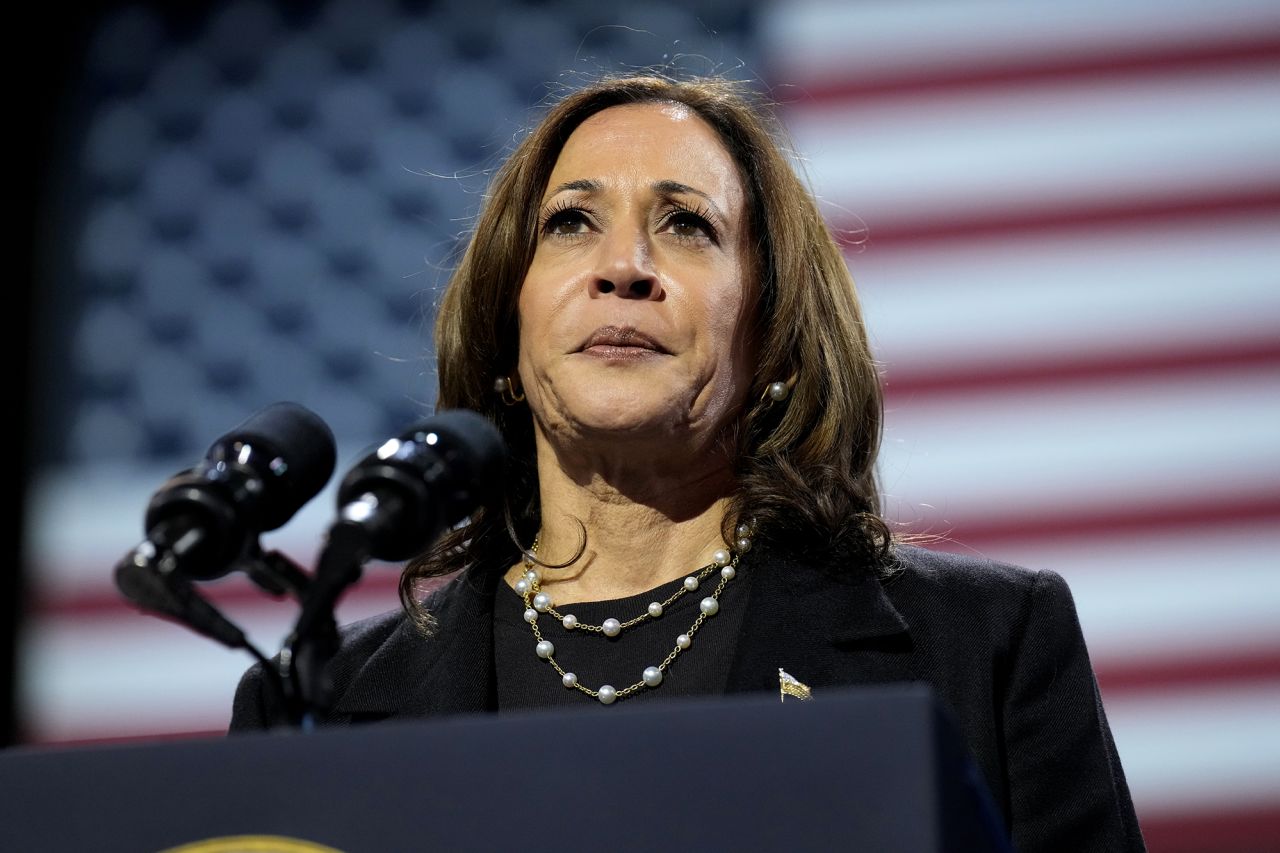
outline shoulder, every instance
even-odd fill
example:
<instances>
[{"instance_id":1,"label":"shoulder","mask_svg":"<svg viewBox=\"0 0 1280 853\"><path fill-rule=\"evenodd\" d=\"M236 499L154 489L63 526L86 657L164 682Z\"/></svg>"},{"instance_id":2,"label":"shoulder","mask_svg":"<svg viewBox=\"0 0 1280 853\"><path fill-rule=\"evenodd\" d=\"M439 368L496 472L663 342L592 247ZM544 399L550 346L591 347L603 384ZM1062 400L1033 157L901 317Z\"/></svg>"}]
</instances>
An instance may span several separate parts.
<instances>
[{"instance_id":1,"label":"shoulder","mask_svg":"<svg viewBox=\"0 0 1280 853\"><path fill-rule=\"evenodd\" d=\"M340 689L363 668L365 663L391 644L401 642L401 636L414 629L405 612L397 608L344 625L339 629L340 645L330 665L336 688Z\"/></svg>"},{"instance_id":2,"label":"shoulder","mask_svg":"<svg viewBox=\"0 0 1280 853\"><path fill-rule=\"evenodd\" d=\"M1124 777L1101 703L1073 597L1066 581L1054 570L1030 568L997 559L898 545L892 567L881 577L880 588L909 628L910 642L901 648L912 676L930 682L953 714L1011 826L1018 849L1143 850L1143 846Z\"/></svg>"},{"instance_id":3,"label":"shoulder","mask_svg":"<svg viewBox=\"0 0 1280 853\"><path fill-rule=\"evenodd\" d=\"M932 550L914 545L898 545L894 550L892 563L883 578L885 589L892 594L897 586L910 587L917 595L953 597L957 596L976 601L1011 601L1046 592L1052 595L1070 594L1065 580L1056 571L1028 567L987 557Z\"/></svg>"},{"instance_id":4,"label":"shoulder","mask_svg":"<svg viewBox=\"0 0 1280 853\"><path fill-rule=\"evenodd\" d=\"M1075 634L1079 629L1073 596L1065 579L1054 570L1030 568L991 558L937 551L903 544L895 549L893 565L882 581L884 591L913 629L950 633L954 631L980 632L999 644L1010 643L1027 631L1053 624Z\"/></svg>"},{"instance_id":5,"label":"shoulder","mask_svg":"<svg viewBox=\"0 0 1280 853\"><path fill-rule=\"evenodd\" d=\"M365 667L366 663L403 633L408 624L404 612L395 610L366 618L340 628L340 644L329 666L335 692L340 695ZM229 730L233 732L272 728L289 724L289 711L280 690L278 680L265 663L258 662L243 672L235 691ZM271 667L279 666L280 657L278 653L271 661Z\"/></svg>"},{"instance_id":6,"label":"shoulder","mask_svg":"<svg viewBox=\"0 0 1280 853\"><path fill-rule=\"evenodd\" d=\"M899 577L907 577L919 582L979 589L1002 589L1022 587L1031 584L1041 572L1015 564L983 556L933 550L916 545L898 544L894 549L887 580L893 581Z\"/></svg>"},{"instance_id":7,"label":"shoulder","mask_svg":"<svg viewBox=\"0 0 1280 853\"><path fill-rule=\"evenodd\" d=\"M423 601L424 610L437 621L431 631L419 627L401 607L343 625L340 629L340 645L330 664L330 671L338 696L374 662L384 663L397 660L404 655L418 654L440 634L442 622L446 632L448 623L453 617L453 612L464 592L465 577L458 576L434 589Z\"/></svg>"},{"instance_id":8,"label":"shoulder","mask_svg":"<svg viewBox=\"0 0 1280 853\"><path fill-rule=\"evenodd\" d=\"M382 613L344 624L340 629L341 644L337 655L344 657L349 656L358 659L367 657L394 640L401 631L411 630L421 637L433 635L435 630L424 632L415 625L401 606ZM447 619L466 592L467 577L460 575L451 578L435 587L422 601L423 609L438 619Z\"/></svg>"}]
</instances>

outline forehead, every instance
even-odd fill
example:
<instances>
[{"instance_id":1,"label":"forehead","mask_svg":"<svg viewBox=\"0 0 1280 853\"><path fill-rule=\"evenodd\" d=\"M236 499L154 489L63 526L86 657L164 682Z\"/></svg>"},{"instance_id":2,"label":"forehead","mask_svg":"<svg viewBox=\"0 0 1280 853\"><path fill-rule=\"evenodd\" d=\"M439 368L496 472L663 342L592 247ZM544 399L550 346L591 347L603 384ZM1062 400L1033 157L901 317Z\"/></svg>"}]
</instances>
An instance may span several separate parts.
<instances>
[{"instance_id":1,"label":"forehead","mask_svg":"<svg viewBox=\"0 0 1280 853\"><path fill-rule=\"evenodd\" d=\"M616 106L603 110L586 119L568 138L554 166L549 184L549 192L564 182L587 179L597 180L607 187L621 188L629 184L650 185L656 181L671 180L686 184L730 204L737 204L743 196L739 168L713 128L695 112L681 104L661 102Z\"/></svg>"}]
</instances>

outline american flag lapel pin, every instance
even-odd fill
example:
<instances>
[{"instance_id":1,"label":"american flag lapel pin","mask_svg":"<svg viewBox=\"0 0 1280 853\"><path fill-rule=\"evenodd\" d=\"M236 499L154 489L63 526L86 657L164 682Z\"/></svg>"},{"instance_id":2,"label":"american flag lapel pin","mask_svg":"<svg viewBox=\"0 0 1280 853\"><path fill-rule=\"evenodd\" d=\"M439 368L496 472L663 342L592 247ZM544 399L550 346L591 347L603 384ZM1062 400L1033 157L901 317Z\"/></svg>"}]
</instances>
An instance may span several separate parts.
<instances>
[{"instance_id":1,"label":"american flag lapel pin","mask_svg":"<svg viewBox=\"0 0 1280 853\"><path fill-rule=\"evenodd\" d=\"M784 702L788 696L801 700L807 700L812 698L812 693L810 688L788 673L784 669L779 668L780 701Z\"/></svg>"}]
</instances>

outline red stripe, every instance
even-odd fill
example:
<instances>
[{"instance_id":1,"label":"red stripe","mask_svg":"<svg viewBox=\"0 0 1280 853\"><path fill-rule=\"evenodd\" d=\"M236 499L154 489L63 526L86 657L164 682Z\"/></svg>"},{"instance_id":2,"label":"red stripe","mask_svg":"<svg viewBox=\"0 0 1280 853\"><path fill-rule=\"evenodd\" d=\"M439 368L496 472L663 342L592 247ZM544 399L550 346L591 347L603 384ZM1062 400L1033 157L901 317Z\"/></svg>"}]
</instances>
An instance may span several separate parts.
<instances>
[{"instance_id":1,"label":"red stripe","mask_svg":"<svg viewBox=\"0 0 1280 853\"><path fill-rule=\"evenodd\" d=\"M898 76L877 79L866 74L851 72L834 79L776 88L772 94L788 108L818 105L828 107L875 100L922 96L947 97L967 89L1069 83L1084 83L1126 77L1223 70L1232 66L1262 64L1263 70L1274 70L1273 64L1280 61L1280 39L1275 32L1263 32L1254 37L1217 42L1197 41L1174 45L1148 46L1136 45L1128 50L1117 47L1097 56L1073 54L1039 57L1031 61L1010 57L1004 65L964 68L916 68Z\"/></svg>"},{"instance_id":2,"label":"red stripe","mask_svg":"<svg viewBox=\"0 0 1280 853\"><path fill-rule=\"evenodd\" d=\"M922 217L907 221L868 225L861 221L830 224L833 236L850 257L867 250L925 241L998 237L1002 238L1060 229L1147 225L1171 220L1226 215L1269 216L1280 214L1280 185L1262 175L1257 185L1215 195L1206 194L1173 198L1150 197L1076 205L1064 202L1033 209L1007 209L990 213L977 210L935 218Z\"/></svg>"},{"instance_id":3,"label":"red stripe","mask_svg":"<svg viewBox=\"0 0 1280 853\"><path fill-rule=\"evenodd\" d=\"M1280 341L1280 337L1253 341L1237 340L1202 349L1187 348L1160 352L1115 353L1084 353L1075 358L1044 361L1022 358L1006 360L996 364L967 364L961 369L949 369L942 365L924 371L886 369L885 392L888 405L901 405L905 399L934 394L970 394L1056 388L1069 383L1098 383L1155 379L1188 372L1249 370L1280 367Z\"/></svg>"},{"instance_id":4,"label":"red stripe","mask_svg":"<svg viewBox=\"0 0 1280 853\"><path fill-rule=\"evenodd\" d=\"M1061 512L1051 515L1030 514L1022 516L1010 515L998 518L968 520L948 525L944 531L928 523L907 525L904 532L923 536L928 547L968 554L976 550L988 552L1009 542L1024 543L1031 540L1091 539L1113 535L1156 535L1163 531L1177 532L1245 523L1280 523L1280 492L1212 499L1196 494L1195 485L1189 485L1184 501L1160 500L1155 495L1144 503L1130 503L1113 506L1063 507Z\"/></svg>"},{"instance_id":5,"label":"red stripe","mask_svg":"<svg viewBox=\"0 0 1280 853\"><path fill-rule=\"evenodd\" d=\"M1219 686L1264 681L1280 683L1280 648L1247 650L1229 657L1224 656L1197 660L1180 659L1169 661L1150 659L1128 664L1099 664L1096 673L1101 691L1109 698L1121 693L1194 687Z\"/></svg>"},{"instance_id":6,"label":"red stripe","mask_svg":"<svg viewBox=\"0 0 1280 853\"><path fill-rule=\"evenodd\" d=\"M1171 814L1138 815L1149 853L1272 853L1280 849L1280 802L1246 808L1195 812L1187 811Z\"/></svg>"}]
</instances>

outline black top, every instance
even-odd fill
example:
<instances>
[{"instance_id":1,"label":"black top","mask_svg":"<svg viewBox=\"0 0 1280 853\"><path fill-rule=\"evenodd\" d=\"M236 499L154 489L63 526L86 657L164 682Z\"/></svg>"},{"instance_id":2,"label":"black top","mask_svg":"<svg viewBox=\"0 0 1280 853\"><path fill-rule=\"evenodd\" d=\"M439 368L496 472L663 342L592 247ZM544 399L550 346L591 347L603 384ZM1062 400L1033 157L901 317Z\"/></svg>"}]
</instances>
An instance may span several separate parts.
<instances>
[{"instance_id":1,"label":"black top","mask_svg":"<svg viewBox=\"0 0 1280 853\"><path fill-rule=\"evenodd\" d=\"M676 647L676 636L687 633L700 612L700 602L714 591L721 578L713 573L694 591L686 592L664 609L660 617L647 619L612 638L579 629L569 630L550 614L541 614L537 623L543 638L554 644L556 661L564 669L577 675L581 684L594 690L607 683L619 691L639 681L646 666L658 666ZM499 710L506 710L592 703L598 700L578 690L565 688L555 668L535 654L535 637L524 617L524 599L504 582L498 584L494 609L494 646ZM718 614L706 619L693 637L693 644L674 659L659 686L617 701L636 701L724 693L745 604L745 583L740 573L721 591ZM573 614L581 623L597 625L612 617L623 623L645 612L650 602L664 602L682 587L684 577L634 596L613 600L575 603L555 608L563 614Z\"/></svg>"},{"instance_id":2,"label":"black top","mask_svg":"<svg viewBox=\"0 0 1280 853\"><path fill-rule=\"evenodd\" d=\"M906 682L928 684L963 736L1020 853L1136 853L1145 849L1121 764L1105 714L1069 587L1059 575L979 558L897 546L897 570L889 577L876 575L851 555L820 553L761 540L742 560L736 580L745 599L724 693L779 693L779 667L809 686L817 702L828 688ZM499 710L493 613L503 573L475 568L433 593L426 605L439 622L431 637L424 637L400 611L344 627L341 648L331 664L335 702L319 723L337 725ZM282 707L259 663L246 672L236 692L231 729L258 729L282 724ZM590 700L581 703L582 714L611 714L615 711ZM657 697L665 686L634 699ZM726 602L717 620L733 613Z\"/></svg>"}]
</instances>

